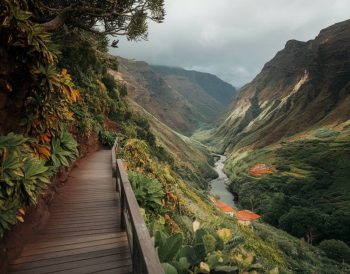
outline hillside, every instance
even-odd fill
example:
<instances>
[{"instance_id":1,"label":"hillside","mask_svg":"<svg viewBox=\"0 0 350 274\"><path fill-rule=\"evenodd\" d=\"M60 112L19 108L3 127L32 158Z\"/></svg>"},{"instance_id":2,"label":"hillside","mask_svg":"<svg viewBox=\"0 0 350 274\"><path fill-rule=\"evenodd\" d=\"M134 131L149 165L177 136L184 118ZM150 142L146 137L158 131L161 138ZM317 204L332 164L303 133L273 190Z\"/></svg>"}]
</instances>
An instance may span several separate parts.
<instances>
[{"instance_id":1,"label":"hillside","mask_svg":"<svg viewBox=\"0 0 350 274\"><path fill-rule=\"evenodd\" d=\"M321 31L315 39L307 42L303 42L292 40L287 42L286 46L272 60L268 62L254 80L243 88L233 102L230 108L231 110L213 135L212 144L222 151L233 151L245 146L252 145L257 148L277 142L282 138L308 129L326 126L334 127L350 119L350 110L348 106L350 102L349 89L350 54L349 50L350 40L350 20L334 25Z\"/></svg>"},{"instance_id":2,"label":"hillside","mask_svg":"<svg viewBox=\"0 0 350 274\"><path fill-rule=\"evenodd\" d=\"M152 65L152 69L158 73L164 78L168 85L174 88L178 91L194 105L196 104L195 100L202 100L204 105L208 106L212 103L219 104L222 106L227 106L231 102L232 98L236 91L236 89L231 85L223 81L216 76L212 74L178 68L162 66L158 66ZM205 102L204 99L208 99L211 98L210 102ZM206 96L203 98L197 97L197 96Z\"/></svg>"},{"instance_id":3,"label":"hillside","mask_svg":"<svg viewBox=\"0 0 350 274\"><path fill-rule=\"evenodd\" d=\"M135 111L142 115L149 123L151 132L155 135L158 144L164 148L174 159L177 173L181 175L188 183L195 187L207 188L207 181L217 176L211 166L213 163L206 147L195 141L177 132L170 128L135 102L129 99L129 106Z\"/></svg>"},{"instance_id":4,"label":"hillside","mask_svg":"<svg viewBox=\"0 0 350 274\"><path fill-rule=\"evenodd\" d=\"M153 240L156 252L166 274L205 273L271 273L349 273L350 265L327 258L325 252L265 223L254 223L250 226L242 225L234 218L220 211L208 198L207 180L215 175L211 172L209 153L201 144L177 132L181 127L183 132L191 132L205 121L193 115L196 108L180 92L170 87L167 79L144 62L122 60L117 73L117 58L108 53L109 38L105 34L96 35L102 25L118 32L126 27L130 39L142 38L147 30L142 20L146 7L141 1L126 1L123 5L131 11L127 15L113 11L109 18L104 17L120 2L102 1L83 2L91 10L106 8L95 17L84 8L82 13L64 14L68 19L63 27L50 31L38 23L39 15L48 15L43 22L50 22L57 12L77 7L65 1L1 1L0 20L1 60L4 60L0 75L0 108L3 119L0 124L0 273L6 273L7 266L22 265L25 272L45 271L42 267L49 268L49 272L114 272L116 264L130 266L128 253L119 258L114 257L124 249L129 251L127 237L131 244L145 239L145 224ZM346 132L323 131L316 134L324 147L332 147L342 158L347 150ZM118 145L115 151L127 173L112 181L112 168L108 153L118 136ZM201 85L208 86L199 93L223 106L221 97L213 97L210 86L204 79L190 82L199 89ZM158 21L162 19L162 1L149 1L150 14L158 15ZM140 234L123 231L119 222L132 223L136 218ZM343 180L349 170L345 163L341 172L333 170L334 165L330 165L329 173L337 173L337 180ZM119 192L129 192L119 200L115 187L117 181L125 183ZM147 261L149 256L132 245L134 264L138 253ZM84 166L84 156L97 150L101 151ZM276 154L294 164L294 160L285 150ZM23 255L17 264L14 260L24 249L29 256ZM80 177L69 172L74 168L81 171ZM110 238L116 232L125 232L122 237ZM232 153L229 164L236 163ZM296 174L284 167L277 169ZM64 220L64 225L58 225L58 219ZM123 214L115 214L118 206ZM340 191L337 184L331 191ZM206 75L212 79L218 85L217 78ZM54 206L53 201L66 207ZM103 270L97 270L96 265L103 266ZM135 12L139 3L141 11ZM142 217L129 212L139 212ZM87 263L83 268L79 267L81 263ZM314 153L323 153L317 148ZM33 243L40 245L33 249Z\"/></svg>"},{"instance_id":5,"label":"hillside","mask_svg":"<svg viewBox=\"0 0 350 274\"><path fill-rule=\"evenodd\" d=\"M128 60L120 57L118 58L119 76L127 82L129 97L156 117L167 125L181 133L189 136L195 129L204 124L209 124L214 122L228 105L235 92L235 88L219 79L215 76L210 74L163 67L151 66L145 62Z\"/></svg>"},{"instance_id":6,"label":"hillside","mask_svg":"<svg viewBox=\"0 0 350 274\"><path fill-rule=\"evenodd\" d=\"M349 209L350 191L348 180L350 167L349 151L350 139L349 125L350 113L350 78L348 73L350 69L350 21L345 21L322 30L316 38L307 42L289 41L286 45L272 60L268 62L254 80L243 88L233 102L230 110L216 129L204 132L198 132L195 136L206 141L213 149L224 152L229 156L225 167L230 179L230 190L238 193L241 207L252 209L263 215L263 220L296 236L316 245L324 240L335 239L350 244L350 213Z\"/></svg>"}]
</instances>

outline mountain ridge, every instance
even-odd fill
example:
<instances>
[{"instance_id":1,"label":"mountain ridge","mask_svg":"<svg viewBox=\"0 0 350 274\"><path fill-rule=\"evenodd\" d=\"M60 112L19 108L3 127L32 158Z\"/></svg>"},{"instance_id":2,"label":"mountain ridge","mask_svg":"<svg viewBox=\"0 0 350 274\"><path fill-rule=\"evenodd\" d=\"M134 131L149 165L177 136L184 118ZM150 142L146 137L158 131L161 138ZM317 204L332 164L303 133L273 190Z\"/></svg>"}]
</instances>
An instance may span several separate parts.
<instances>
[{"instance_id":1,"label":"mountain ridge","mask_svg":"<svg viewBox=\"0 0 350 274\"><path fill-rule=\"evenodd\" d=\"M185 77L178 77L178 75L170 74L173 68L155 67L147 64L146 62L130 60L118 56L118 66L119 70L115 73L128 84L129 97L167 125L179 132L188 136L197 128L205 124L211 124L218 118L223 109L225 109L233 96L235 91L234 87L224 82L215 76L210 76L216 78L216 83L210 88L205 89L185 74L192 73L185 70L181 70ZM211 74L195 72L196 78L206 78ZM216 98L215 87L219 90L223 90L220 94L219 98L226 94L225 100Z\"/></svg>"},{"instance_id":2,"label":"mountain ridge","mask_svg":"<svg viewBox=\"0 0 350 274\"><path fill-rule=\"evenodd\" d=\"M253 81L242 89L231 104L231 113L219 126L213 135L216 142L219 136L227 136L219 149L231 151L237 148L247 145L262 146L274 143L286 136L292 135L307 129L312 126L335 126L350 119L350 111L346 106L350 103L349 88L349 79L345 73L350 70L350 55L349 51L350 21L348 20L334 25L321 31L319 35L313 40L306 42L291 40L287 42L285 48L277 53L273 59L266 63L262 70ZM246 144L239 144L243 139L247 140ZM231 135L237 136L232 140Z\"/></svg>"},{"instance_id":3,"label":"mountain ridge","mask_svg":"<svg viewBox=\"0 0 350 274\"><path fill-rule=\"evenodd\" d=\"M283 50L279 51L263 68L253 81L244 87L234 99L227 114L215 130L197 133L195 137L203 139L215 150L227 154L228 159L225 165L225 171L230 178L229 189L239 196L239 207L252 208L263 216L264 221L312 244L318 244L328 240L337 240L349 245L350 213L349 209L350 189L348 182L350 166L349 150L350 140L350 19L324 29L315 39L304 42L293 40L288 41ZM269 174L255 174L251 171L262 166L267 170L272 170Z\"/></svg>"}]
</instances>

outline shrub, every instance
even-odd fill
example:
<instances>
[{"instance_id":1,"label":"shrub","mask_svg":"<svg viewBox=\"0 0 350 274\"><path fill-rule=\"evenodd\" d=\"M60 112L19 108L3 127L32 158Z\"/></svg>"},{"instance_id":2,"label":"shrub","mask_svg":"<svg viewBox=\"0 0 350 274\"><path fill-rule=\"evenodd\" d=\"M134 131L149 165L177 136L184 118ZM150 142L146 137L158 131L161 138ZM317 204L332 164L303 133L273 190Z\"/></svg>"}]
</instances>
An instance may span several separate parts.
<instances>
[{"instance_id":1,"label":"shrub","mask_svg":"<svg viewBox=\"0 0 350 274\"><path fill-rule=\"evenodd\" d=\"M29 206L36 203L38 197L45 189L49 183L49 179L52 174L50 168L46 166L44 160L37 159L31 147L34 141L33 139L26 138L21 135L17 135L10 133L5 136L0 136L0 223L0 238L2 238L4 232L18 221L24 222L22 215L25 213L24 207Z\"/></svg>"},{"instance_id":2,"label":"shrub","mask_svg":"<svg viewBox=\"0 0 350 274\"><path fill-rule=\"evenodd\" d=\"M342 241L332 239L330 240L325 240L320 243L319 247L328 257L337 261L342 262L350 263L350 247L347 245Z\"/></svg>"},{"instance_id":3,"label":"shrub","mask_svg":"<svg viewBox=\"0 0 350 274\"><path fill-rule=\"evenodd\" d=\"M291 169L289 165L284 164L280 164L277 166L277 170L282 171L290 171Z\"/></svg>"},{"instance_id":4,"label":"shrub","mask_svg":"<svg viewBox=\"0 0 350 274\"><path fill-rule=\"evenodd\" d=\"M102 144L102 145L110 147L110 148L113 147L115 140L117 136L117 133L112 131L100 131L99 134L99 139Z\"/></svg>"},{"instance_id":5,"label":"shrub","mask_svg":"<svg viewBox=\"0 0 350 274\"><path fill-rule=\"evenodd\" d=\"M137 200L140 206L153 212L157 212L161 209L162 205L162 199L165 198L165 193L161 184L157 179L150 178L144 175L133 172L129 172L129 178L134 192Z\"/></svg>"},{"instance_id":6,"label":"shrub","mask_svg":"<svg viewBox=\"0 0 350 274\"><path fill-rule=\"evenodd\" d=\"M112 75L107 74L102 77L102 81L106 88L110 97L113 99L118 99L117 92L116 94L115 89L117 89L117 85Z\"/></svg>"},{"instance_id":7,"label":"shrub","mask_svg":"<svg viewBox=\"0 0 350 274\"><path fill-rule=\"evenodd\" d=\"M59 136L59 137L52 140L51 145L52 149L52 153L51 158L53 166L57 168L57 167L62 166L68 167L70 162L74 160L78 157L79 153L77 149L78 145L73 136L67 131L63 131Z\"/></svg>"},{"instance_id":8,"label":"shrub","mask_svg":"<svg viewBox=\"0 0 350 274\"><path fill-rule=\"evenodd\" d=\"M339 132L332 129L325 128L321 128L317 130L314 134L315 137L318 138L326 138L335 137L339 135L340 134Z\"/></svg>"}]
</instances>

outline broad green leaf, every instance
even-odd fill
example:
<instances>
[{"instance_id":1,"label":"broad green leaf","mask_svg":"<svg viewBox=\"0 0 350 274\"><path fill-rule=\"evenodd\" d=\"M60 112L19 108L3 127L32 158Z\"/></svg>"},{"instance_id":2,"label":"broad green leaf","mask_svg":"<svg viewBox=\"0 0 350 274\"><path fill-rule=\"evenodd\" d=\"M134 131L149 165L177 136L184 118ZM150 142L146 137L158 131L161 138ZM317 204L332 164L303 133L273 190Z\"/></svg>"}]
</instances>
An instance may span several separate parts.
<instances>
[{"instance_id":1,"label":"broad green leaf","mask_svg":"<svg viewBox=\"0 0 350 274\"><path fill-rule=\"evenodd\" d=\"M177 255L182 245L183 239L182 234L174 234L176 235L172 235L166 239L166 241L162 243L162 245L158 247L158 252L159 258L161 262L169 262L173 260Z\"/></svg>"},{"instance_id":2,"label":"broad green leaf","mask_svg":"<svg viewBox=\"0 0 350 274\"><path fill-rule=\"evenodd\" d=\"M178 274L178 273L175 267L168 263L162 263L162 266L164 270L165 274Z\"/></svg>"}]
</instances>

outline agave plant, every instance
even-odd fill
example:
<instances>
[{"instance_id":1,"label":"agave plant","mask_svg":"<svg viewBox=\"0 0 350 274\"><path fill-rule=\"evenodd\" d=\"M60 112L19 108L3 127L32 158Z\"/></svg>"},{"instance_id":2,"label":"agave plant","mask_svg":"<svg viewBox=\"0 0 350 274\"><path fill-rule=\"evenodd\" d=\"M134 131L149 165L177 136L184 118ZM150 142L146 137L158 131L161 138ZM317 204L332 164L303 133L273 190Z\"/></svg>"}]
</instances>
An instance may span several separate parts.
<instances>
[{"instance_id":1,"label":"agave plant","mask_svg":"<svg viewBox=\"0 0 350 274\"><path fill-rule=\"evenodd\" d=\"M44 190L49 182L49 179L52 174L51 170L46 166L46 162L43 160L36 159L30 145L33 140L22 136L11 133L5 136L0 136L0 235L2 238L3 232L18 221L16 220L23 220L22 216L18 216L18 213L21 208L36 203L38 197Z\"/></svg>"},{"instance_id":2,"label":"agave plant","mask_svg":"<svg viewBox=\"0 0 350 274\"><path fill-rule=\"evenodd\" d=\"M162 201L165 197L165 193L161 184L157 179L153 179L141 174L133 172L129 172L128 176L137 200L140 206L151 211L156 212L160 210L162 205Z\"/></svg>"},{"instance_id":3,"label":"agave plant","mask_svg":"<svg viewBox=\"0 0 350 274\"><path fill-rule=\"evenodd\" d=\"M52 163L55 168L62 166L68 167L71 161L75 160L78 156L79 155L78 148L77 150L78 145L74 138L69 132L65 130L60 134L58 138L54 138L51 143L52 153L51 157Z\"/></svg>"}]
</instances>

